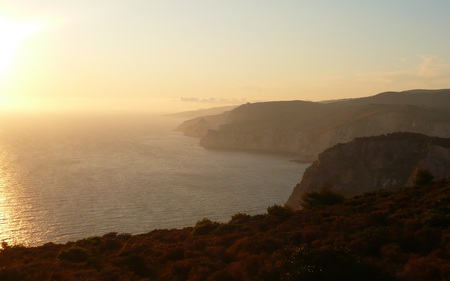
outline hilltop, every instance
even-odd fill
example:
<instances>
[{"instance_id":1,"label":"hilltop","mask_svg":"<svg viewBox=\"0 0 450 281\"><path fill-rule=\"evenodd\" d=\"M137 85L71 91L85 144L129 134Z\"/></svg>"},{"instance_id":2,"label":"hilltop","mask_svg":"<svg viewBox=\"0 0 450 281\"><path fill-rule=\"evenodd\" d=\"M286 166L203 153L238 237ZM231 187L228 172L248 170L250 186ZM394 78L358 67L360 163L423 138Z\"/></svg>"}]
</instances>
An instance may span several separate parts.
<instances>
[{"instance_id":1,"label":"hilltop","mask_svg":"<svg viewBox=\"0 0 450 281\"><path fill-rule=\"evenodd\" d=\"M231 106L227 106L215 107L203 109L201 109L186 111L175 113L170 114L169 116L177 118L195 118L205 116L222 114L224 112L229 111L237 107L239 105L233 105Z\"/></svg>"}]
</instances>

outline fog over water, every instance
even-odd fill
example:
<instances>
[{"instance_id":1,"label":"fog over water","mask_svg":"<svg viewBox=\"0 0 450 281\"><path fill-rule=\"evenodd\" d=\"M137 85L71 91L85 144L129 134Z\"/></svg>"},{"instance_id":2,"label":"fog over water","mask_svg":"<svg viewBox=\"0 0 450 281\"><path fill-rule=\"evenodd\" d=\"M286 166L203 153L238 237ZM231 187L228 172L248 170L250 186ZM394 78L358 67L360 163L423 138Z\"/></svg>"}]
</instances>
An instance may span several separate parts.
<instances>
[{"instance_id":1,"label":"fog over water","mask_svg":"<svg viewBox=\"0 0 450 281\"><path fill-rule=\"evenodd\" d=\"M108 232L144 233L156 228L178 228L192 225L204 217L223 222L227 222L234 213L243 212L251 214L264 213L268 205L284 203L301 177L307 165L291 162L292 157L241 152L208 150L198 146L198 139L185 137L173 130L182 120L165 116L120 114L116 115L36 115L2 115L0 121L0 240L15 244L38 245L47 242L65 242L95 235L102 235Z\"/></svg>"}]
</instances>

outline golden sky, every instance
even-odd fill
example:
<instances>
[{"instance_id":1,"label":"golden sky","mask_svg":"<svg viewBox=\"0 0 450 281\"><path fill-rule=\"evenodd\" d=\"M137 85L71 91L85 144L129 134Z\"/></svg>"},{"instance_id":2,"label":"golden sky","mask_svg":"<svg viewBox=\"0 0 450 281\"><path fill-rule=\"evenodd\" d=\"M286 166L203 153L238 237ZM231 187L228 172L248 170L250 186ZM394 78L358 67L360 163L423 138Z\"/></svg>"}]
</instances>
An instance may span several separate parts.
<instances>
[{"instance_id":1,"label":"golden sky","mask_svg":"<svg viewBox=\"0 0 450 281\"><path fill-rule=\"evenodd\" d=\"M237 0L220 1L142 0L122 1L116 0L78 1L66 0L50 1L14 0L0 3L0 110L59 109L162 111L173 111L256 101L279 100L321 100L367 96L386 91L422 88L431 89L450 87L450 37L447 30L450 25L450 1L442 0L421 1L417 0L343 1L299 1Z\"/></svg>"}]
</instances>

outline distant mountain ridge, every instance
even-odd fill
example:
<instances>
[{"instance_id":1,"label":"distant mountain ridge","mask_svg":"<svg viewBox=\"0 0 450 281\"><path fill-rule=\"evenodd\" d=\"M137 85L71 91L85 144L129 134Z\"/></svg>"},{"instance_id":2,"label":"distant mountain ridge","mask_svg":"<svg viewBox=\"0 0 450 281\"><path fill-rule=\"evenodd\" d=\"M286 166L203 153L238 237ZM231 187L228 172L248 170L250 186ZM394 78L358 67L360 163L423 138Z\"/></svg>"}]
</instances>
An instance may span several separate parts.
<instances>
[{"instance_id":1,"label":"distant mountain ridge","mask_svg":"<svg viewBox=\"0 0 450 281\"><path fill-rule=\"evenodd\" d=\"M450 107L450 89L428 90L418 89L416 90L412 90L400 92L395 92L391 91L378 94L374 96L355 99L348 101L353 104L396 104L411 105L427 107L448 108ZM433 94L432 98L428 97Z\"/></svg>"},{"instance_id":2,"label":"distant mountain ridge","mask_svg":"<svg viewBox=\"0 0 450 281\"><path fill-rule=\"evenodd\" d=\"M402 92L387 92L369 97L337 101L326 103L302 101L288 101L249 103L240 106L219 116L215 115L203 117L187 121L179 129L188 135L201 137L200 144L208 148L233 149L270 152L290 153L297 156L299 161L306 162L311 162L317 159L317 155L327 148L339 143L349 142L356 137L372 136L396 132L411 132L440 137L450 137L450 88L440 90L414 90Z\"/></svg>"},{"instance_id":3,"label":"distant mountain ridge","mask_svg":"<svg viewBox=\"0 0 450 281\"><path fill-rule=\"evenodd\" d=\"M239 106L240 105L232 105L230 106L213 107L211 108L201 109L186 111L175 113L170 114L169 116L179 118L196 118L204 116L215 115L220 114L224 112L229 111Z\"/></svg>"}]
</instances>

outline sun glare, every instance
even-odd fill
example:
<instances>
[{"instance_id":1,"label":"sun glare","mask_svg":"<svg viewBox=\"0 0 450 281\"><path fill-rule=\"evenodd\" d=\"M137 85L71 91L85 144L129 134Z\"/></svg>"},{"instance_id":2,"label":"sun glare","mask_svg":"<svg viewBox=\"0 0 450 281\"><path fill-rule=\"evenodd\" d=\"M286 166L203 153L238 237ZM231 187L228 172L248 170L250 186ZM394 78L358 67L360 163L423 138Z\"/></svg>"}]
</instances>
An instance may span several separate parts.
<instances>
[{"instance_id":1,"label":"sun glare","mask_svg":"<svg viewBox=\"0 0 450 281\"><path fill-rule=\"evenodd\" d=\"M14 60L17 56L20 49L22 43L29 37L33 34L43 29L43 24L38 23L34 22L19 22L3 19L0 18L0 78L4 78L10 70Z\"/></svg>"}]
</instances>

